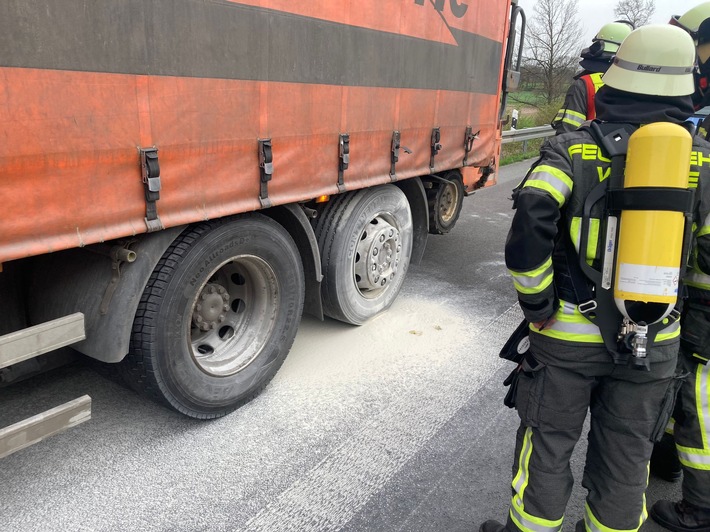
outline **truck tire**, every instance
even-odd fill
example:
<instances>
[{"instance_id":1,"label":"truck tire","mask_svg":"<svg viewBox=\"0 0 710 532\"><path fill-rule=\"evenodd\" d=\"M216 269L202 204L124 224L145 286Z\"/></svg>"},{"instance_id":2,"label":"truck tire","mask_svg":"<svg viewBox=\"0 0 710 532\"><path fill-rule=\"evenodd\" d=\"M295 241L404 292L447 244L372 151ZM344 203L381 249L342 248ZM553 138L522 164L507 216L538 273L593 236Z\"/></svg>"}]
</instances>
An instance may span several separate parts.
<instances>
[{"instance_id":1,"label":"truck tire","mask_svg":"<svg viewBox=\"0 0 710 532\"><path fill-rule=\"evenodd\" d=\"M460 175L456 172L450 172L443 177L449 182L434 181L432 189L428 190L429 216L429 234L445 234L451 231L455 225L461 213L464 191L463 183Z\"/></svg>"},{"instance_id":2,"label":"truck tire","mask_svg":"<svg viewBox=\"0 0 710 532\"><path fill-rule=\"evenodd\" d=\"M193 418L206 419L224 416L255 396L266 386L284 361L293 342L302 312L304 297L304 274L297 248L287 231L274 221L260 214L250 214L232 218L201 223L187 228L166 251L153 272L143 293L134 322L129 354L122 363L122 374L132 388L173 409Z\"/></svg>"},{"instance_id":3,"label":"truck tire","mask_svg":"<svg viewBox=\"0 0 710 532\"><path fill-rule=\"evenodd\" d=\"M392 184L346 193L334 198L323 211L316 224L315 231L321 253L323 278L322 285L322 296L324 313L332 318L358 326L390 306L399 292L408 269L412 251L413 229L410 206L404 193Z\"/></svg>"}]
</instances>

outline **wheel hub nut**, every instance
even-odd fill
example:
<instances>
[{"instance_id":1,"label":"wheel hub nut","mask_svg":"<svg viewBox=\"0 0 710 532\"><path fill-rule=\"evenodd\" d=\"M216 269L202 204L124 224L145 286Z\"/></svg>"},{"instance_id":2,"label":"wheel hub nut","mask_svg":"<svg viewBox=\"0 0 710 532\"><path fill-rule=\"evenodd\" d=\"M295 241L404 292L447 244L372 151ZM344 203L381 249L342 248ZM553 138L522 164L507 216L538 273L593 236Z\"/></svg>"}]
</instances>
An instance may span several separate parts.
<instances>
[{"instance_id":1,"label":"wheel hub nut","mask_svg":"<svg viewBox=\"0 0 710 532\"><path fill-rule=\"evenodd\" d=\"M225 302L229 302L229 295L226 289L218 283L208 283L203 289L198 298L199 302L195 305L192 320L194 325L203 331L207 331L211 329L216 329L226 318L225 312L229 310L229 305Z\"/></svg>"}]
</instances>

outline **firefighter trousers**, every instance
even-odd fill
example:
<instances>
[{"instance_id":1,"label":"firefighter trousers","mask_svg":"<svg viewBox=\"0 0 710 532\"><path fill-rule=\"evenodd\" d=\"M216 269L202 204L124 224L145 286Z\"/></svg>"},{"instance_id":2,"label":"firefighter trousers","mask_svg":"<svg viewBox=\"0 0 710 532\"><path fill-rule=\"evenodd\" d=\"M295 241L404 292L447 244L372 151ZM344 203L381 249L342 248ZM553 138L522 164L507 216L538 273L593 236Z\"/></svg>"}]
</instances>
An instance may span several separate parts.
<instances>
[{"instance_id":1,"label":"firefighter trousers","mask_svg":"<svg viewBox=\"0 0 710 532\"><path fill-rule=\"evenodd\" d=\"M674 438L684 473L682 487L683 499L701 508L710 508L710 365L697 362L690 353L683 353L679 361L679 368L689 374L681 389L675 413Z\"/></svg>"},{"instance_id":2,"label":"firefighter trousers","mask_svg":"<svg viewBox=\"0 0 710 532\"><path fill-rule=\"evenodd\" d=\"M681 380L676 377L678 343L650 348L651 371L645 372L614 364L605 348L598 344L573 344L531 333L531 352L539 364L531 371L520 375L516 395L516 406L521 422L517 435L513 468L512 497L507 526L510 531L553 532L561 530L566 506L572 490L573 480L570 465L570 457L582 433L587 411L591 413L587 452L582 484L588 491L584 516L588 531L616 531L637 530L646 518L645 492L648 481L648 467L653 445L652 439L661 437L672 414L675 395Z\"/></svg>"}]
</instances>

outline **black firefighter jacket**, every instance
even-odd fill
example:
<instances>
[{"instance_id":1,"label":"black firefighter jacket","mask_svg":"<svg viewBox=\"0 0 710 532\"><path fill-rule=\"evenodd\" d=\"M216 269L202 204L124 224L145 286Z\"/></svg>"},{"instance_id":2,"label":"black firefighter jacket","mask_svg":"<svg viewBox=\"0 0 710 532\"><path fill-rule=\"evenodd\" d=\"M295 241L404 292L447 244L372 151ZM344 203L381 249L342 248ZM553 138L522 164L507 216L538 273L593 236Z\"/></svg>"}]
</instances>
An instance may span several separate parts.
<instances>
[{"instance_id":1,"label":"black firefighter jacket","mask_svg":"<svg viewBox=\"0 0 710 532\"><path fill-rule=\"evenodd\" d=\"M554 316L558 323L540 333L552 338L573 343L603 343L599 329L580 314L576 307L578 303L568 265L569 256L577 257L581 238L581 223L584 201L593 188L610 175L611 163L586 127L579 130L551 138L542 146L540 158L533 167L516 196L516 210L505 248L506 265L512 277L525 318L531 322L539 322ZM695 188L694 237L692 268L695 274L697 288L710 290L710 143L696 136L694 140L690 167L688 171L690 187ZM663 121L681 123L692 113L690 98L666 98L659 101L603 87L596 98L600 118L637 128L641 124ZM599 243L602 228L603 202L599 202L592 211L586 253L587 262L598 265L601 254ZM680 332L677 324L657 333L656 343L674 340ZM574 246L574 253L570 254L569 246Z\"/></svg>"}]
</instances>

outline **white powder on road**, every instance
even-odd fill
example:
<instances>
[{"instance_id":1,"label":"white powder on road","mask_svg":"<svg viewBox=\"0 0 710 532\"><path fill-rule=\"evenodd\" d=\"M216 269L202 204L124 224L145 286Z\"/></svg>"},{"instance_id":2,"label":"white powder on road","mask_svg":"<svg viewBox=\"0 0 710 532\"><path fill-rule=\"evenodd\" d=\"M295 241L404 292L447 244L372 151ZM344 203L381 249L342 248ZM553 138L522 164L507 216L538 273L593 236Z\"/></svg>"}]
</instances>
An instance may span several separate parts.
<instances>
[{"instance_id":1,"label":"white powder on road","mask_svg":"<svg viewBox=\"0 0 710 532\"><path fill-rule=\"evenodd\" d=\"M500 328L512 328L520 318L518 310L510 311L481 331L470 331L465 318L423 301L405 300L397 310L381 316L377 327L370 331L365 327L353 330L346 339L336 335L322 340L329 349L325 349L315 358L322 358L331 348L334 355L353 364L353 358L364 368L379 361L378 373L394 372L403 360L408 362L403 370L421 369L408 390L401 390L386 408L366 421L365 425L325 457L313 468L272 501L247 523L246 531L315 531L338 530L345 524L415 455L477 390L489 375L502 364L497 356ZM327 370L314 371L313 378L319 381L321 376L332 375L340 365L327 363ZM290 370L285 378L300 378L312 365L299 363L296 374ZM316 329L306 329L305 334L309 341L317 340L313 335L320 336ZM398 349L385 349L396 344Z\"/></svg>"}]
</instances>

